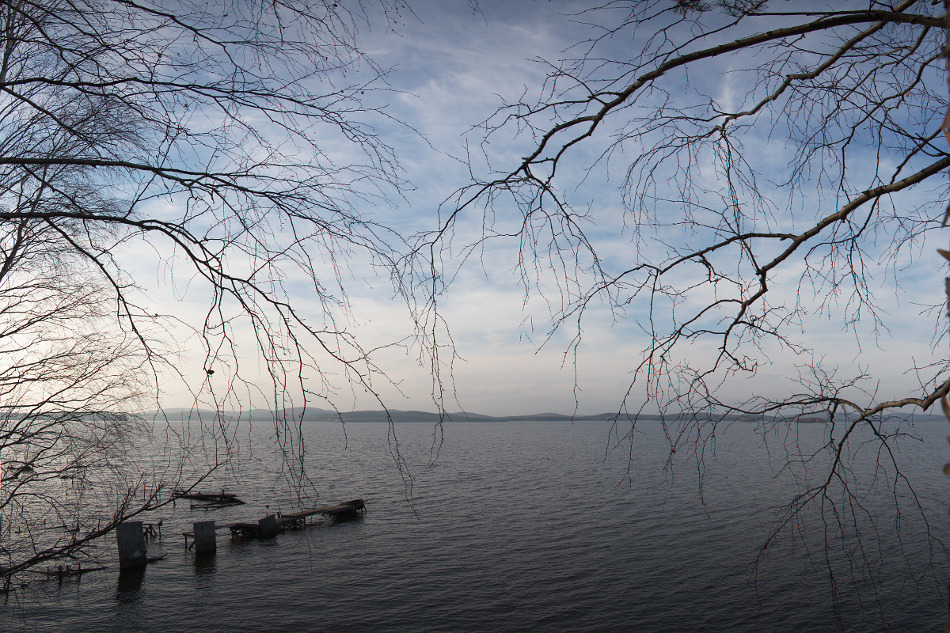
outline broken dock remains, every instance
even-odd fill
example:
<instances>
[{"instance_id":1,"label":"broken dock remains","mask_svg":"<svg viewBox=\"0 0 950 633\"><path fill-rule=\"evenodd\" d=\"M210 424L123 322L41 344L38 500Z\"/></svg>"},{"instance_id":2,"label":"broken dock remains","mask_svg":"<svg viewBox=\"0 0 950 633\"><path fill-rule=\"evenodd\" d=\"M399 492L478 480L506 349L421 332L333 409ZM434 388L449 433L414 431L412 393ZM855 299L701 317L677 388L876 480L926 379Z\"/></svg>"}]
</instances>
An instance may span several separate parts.
<instances>
[{"instance_id":1,"label":"broken dock remains","mask_svg":"<svg viewBox=\"0 0 950 633\"><path fill-rule=\"evenodd\" d=\"M165 557L165 553L159 556L148 557L145 534L142 521L125 521L116 526L116 530L120 570L134 569L143 567L147 564L161 560Z\"/></svg>"},{"instance_id":2,"label":"broken dock remains","mask_svg":"<svg viewBox=\"0 0 950 633\"><path fill-rule=\"evenodd\" d=\"M303 529L307 524L307 518L319 514L332 521L342 521L355 519L363 515L365 511L365 505L362 499L355 499L332 506L325 506L288 514L267 515L256 523L234 523L229 526L233 538L267 538L288 530Z\"/></svg>"},{"instance_id":3,"label":"broken dock remains","mask_svg":"<svg viewBox=\"0 0 950 633\"><path fill-rule=\"evenodd\" d=\"M107 567L101 566L87 567L83 568L81 562L77 562L75 567L70 564L65 565L60 564L54 567L49 565L45 570L25 570L31 573L41 574L49 578L55 578L61 581L65 578L70 577L78 577L85 573L96 571L105 570Z\"/></svg>"},{"instance_id":4,"label":"broken dock remains","mask_svg":"<svg viewBox=\"0 0 950 633\"><path fill-rule=\"evenodd\" d=\"M172 494L174 499L187 499L198 503L191 503L191 509L213 509L245 504L245 502L238 498L236 494L226 492L222 489L220 493L208 493L188 491L180 489L175 489Z\"/></svg>"}]
</instances>

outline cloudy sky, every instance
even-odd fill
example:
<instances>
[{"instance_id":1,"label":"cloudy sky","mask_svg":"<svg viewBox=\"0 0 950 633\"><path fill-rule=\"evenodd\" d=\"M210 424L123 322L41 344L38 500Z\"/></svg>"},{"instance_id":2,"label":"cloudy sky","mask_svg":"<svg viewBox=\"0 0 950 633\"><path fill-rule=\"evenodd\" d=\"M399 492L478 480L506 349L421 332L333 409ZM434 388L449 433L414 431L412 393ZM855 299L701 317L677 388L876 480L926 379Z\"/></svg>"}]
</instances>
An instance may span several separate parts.
<instances>
[{"instance_id":1,"label":"cloudy sky","mask_svg":"<svg viewBox=\"0 0 950 633\"><path fill-rule=\"evenodd\" d=\"M509 164L526 153L530 138L494 135L482 158L479 145L484 135L477 125L492 115L502 102L536 94L549 68L540 60L556 61L572 54L570 46L592 36L588 21L611 16L571 16L581 5L564 2L481 2L477 13L465 2L414 3L416 19L408 18L394 30L373 29L363 40L368 54L391 69L387 111L419 132L424 140L394 129L397 149L414 189L403 204L386 211L403 231L430 229L442 202L467 181L466 155L479 167ZM629 385L632 371L646 342L635 307L618 315L598 305L585 316L582 344L575 361L569 344L576 331L569 325L548 340L550 308L535 290L526 297L516 267L517 244L501 242L467 263L441 303L461 359L454 367L459 404L468 410L493 414L553 411L590 413L617 409ZM813 308L802 324L808 343L818 348L825 367L842 375L860 370L875 376L864 388L897 395L917 386L917 377L906 369L914 364L925 365L933 360L934 324L933 314L920 316L927 306L940 302L941 272L916 252L916 264L903 274L903 291L897 291L892 274L880 269L872 279L891 329L874 331L871 323L846 331L838 313ZM566 192L582 205L588 204L599 224L589 229L605 254L622 264L631 247L629 236L621 234L619 181L622 171L615 163L589 175L582 187ZM793 390L800 373L800 360L777 352L754 380L732 386L738 399L750 392ZM393 408L433 408L427 400L430 384L426 368L413 367L409 357L393 356L390 374L401 377L407 398L393 397ZM720 63L722 74L691 80L725 104L744 97L728 68L746 60L731 58ZM376 295L353 294L369 328L380 333L400 326L386 316L396 308L380 303ZM762 168L765 183L771 168L781 169L786 158L779 144L764 131L761 146L747 145L748 156ZM583 169L601 146L598 138L577 152L577 169ZM781 301L781 276L773 286L773 301ZM614 51L632 44L624 40L608 44ZM794 268L787 273L790 280L802 270ZM556 291L546 298L557 303ZM806 201L824 206L830 201Z\"/></svg>"},{"instance_id":2,"label":"cloudy sky","mask_svg":"<svg viewBox=\"0 0 950 633\"><path fill-rule=\"evenodd\" d=\"M500 136L491 140L486 157L479 154L484 132L477 127L505 102L517 100L526 90L537 91L548 70L542 60L561 60L568 46L589 36L589 30L566 16L581 6L567 2L479 2L477 13L465 2L414 2L415 16L392 31L373 30L364 41L367 52L383 66L392 67L388 111L420 133L425 141L406 132L398 133L400 157L415 190L407 195L406 203L391 211L403 231L432 230L442 204L470 180L466 157L481 167L519 157L527 146L526 140ZM571 328L548 339L550 310L546 301L559 301L554 292L546 299L533 290L527 298L516 265L517 245L510 242L490 246L487 254L477 253L460 272L441 304L459 356L453 370L459 405L466 410L498 415L547 411L593 413L615 409L630 383L630 360L638 358L643 342L636 327L622 322L615 324L608 310L593 311L585 327L583 353L575 360L569 349ZM402 390L411 395L401 404L399 395L391 401L394 408L432 409L428 368L414 366L412 352L407 356L393 355L391 374L403 378ZM380 304L374 295L355 297L357 311L372 315L368 325L395 334L403 323L385 316L399 307ZM619 200L613 195L600 212L608 212Z\"/></svg>"},{"instance_id":3,"label":"cloudy sky","mask_svg":"<svg viewBox=\"0 0 950 633\"><path fill-rule=\"evenodd\" d=\"M592 36L591 20L610 20L610 14L574 15L584 4L567 1L514 2L498 0L443 2L431 0L412 3L413 12L390 27L381 21L361 28L359 46L386 71L388 84L367 92L367 102L384 108L391 119L372 120L380 136L394 148L410 187L388 204L367 205L365 212L409 237L433 230L451 207L452 194L470 182L469 163L484 176L493 168L513 165L531 149L530 136L505 130L484 144L484 123L503 103L536 96L549 68L543 60L555 62L577 51L569 47ZM629 387L634 369L647 342L643 306L632 304L620 312L592 304L582 324L582 341L575 356L571 345L578 328L570 324L551 334L550 318L561 305L555 279L541 272L537 287L522 284L517 240L496 240L461 262L462 246L478 238L482 217L473 211L460 219L453 247L443 258L453 281L439 302L458 355L446 384L454 384L456 401L448 397L445 408L497 415L552 411L583 414L618 410ZM865 372L873 377L864 389L898 395L914 390L918 378L906 368L934 361L935 317L928 307L941 302L943 272L929 258L934 246L913 251L899 291L888 269L873 270L872 283L891 329L875 329L870 321L845 329L840 314L848 305L831 301L827 310L810 307L794 325L819 352L824 368L846 374ZM398 386L374 383L386 404L393 409L434 410L430 369L409 339L413 330L404 304L392 297L391 287L368 271L357 270L346 286L353 309L352 327L367 348L403 340L407 344L382 350L375 356L380 367ZM585 173L610 138L594 138L571 155L566 167L582 174L565 193L579 208L587 208L596 222L585 226L608 265L622 270L634 248L622 209L620 185L629 156L621 155ZM800 360L774 349L755 379L728 385L726 396L743 399L750 393L779 393L793 389L801 373ZM744 97L744 88L729 70L754 61L732 57L689 78L690 88L727 105ZM762 170L763 184L788 165L788 149L765 129L761 136L747 139L746 154ZM773 279L772 303L795 302L800 265ZM379 408L374 399L344 389L335 403L342 409ZM622 37L606 43L606 52L622 56L642 44ZM835 200L811 199L804 193L795 204L827 209ZM921 192L921 199L904 198L908 204L921 204L931 192ZM711 349L695 346L688 353L709 354ZM873 159L874 147L867 146L868 161ZM300 296L298 306L307 306L307 296Z\"/></svg>"}]
</instances>

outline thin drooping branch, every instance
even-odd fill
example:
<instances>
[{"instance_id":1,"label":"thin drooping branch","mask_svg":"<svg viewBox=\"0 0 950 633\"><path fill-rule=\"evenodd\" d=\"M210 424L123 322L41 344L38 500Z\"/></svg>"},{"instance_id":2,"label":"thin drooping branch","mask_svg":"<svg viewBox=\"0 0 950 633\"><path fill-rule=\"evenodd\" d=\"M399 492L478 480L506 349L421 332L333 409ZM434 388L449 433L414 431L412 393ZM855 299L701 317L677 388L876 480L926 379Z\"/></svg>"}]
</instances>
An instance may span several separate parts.
<instances>
[{"instance_id":1,"label":"thin drooping branch","mask_svg":"<svg viewBox=\"0 0 950 633\"><path fill-rule=\"evenodd\" d=\"M950 363L935 349L947 331L944 297L925 284L915 263L945 210L950 152L940 141L939 119L947 109L945 46L947 17L929 1L873 2L857 8L796 10L766 2L719 1L705 3L604 3L591 5L573 17L592 34L544 65L546 80L506 103L472 131L471 182L443 204L438 225L418 240L414 249L431 269L433 306L460 273L490 249L493 264L505 256L528 298L540 293L549 312L545 342L562 341L566 358L581 358L589 330L611 319L640 342L640 354L628 357L629 383L617 399L617 422L628 419L631 452L641 414L660 414L670 443L670 464L686 454L701 465L722 424L754 421L766 434L783 427L790 438L800 417L824 421L827 441L807 452L792 439L788 459L803 470L802 488L765 542L795 528L804 512L817 511L830 540L859 538L868 516L853 464L856 453L876 445L878 470L894 473L886 490L899 510L918 498L911 482L902 476L896 456L906 438L904 412L926 413L950 392ZM931 354L901 344L912 311L935 332ZM909 380L899 384L875 376L868 351L888 345L888 373L901 361Z\"/></svg>"},{"instance_id":2,"label":"thin drooping branch","mask_svg":"<svg viewBox=\"0 0 950 633\"><path fill-rule=\"evenodd\" d=\"M385 70L362 52L357 40L371 10L394 20L407 11L402 3L250 2L230 5L225 13L188 0L152 5L126 0L0 0L0 333L0 452L5 470L0 510L28 527L46 512L63 518L81 506L86 516L69 517L89 530L71 540L34 533L0 541L0 567L7 576L52 557L70 555L123 520L165 502L173 486L189 487L232 457L233 422L222 410L270 409L288 481L303 497L309 481L299 423L315 400L334 409L340 393L364 393L384 407L379 383L387 380L374 356L385 344L366 348L351 328L347 286L361 275L383 275L397 296L409 296L397 264L405 243L368 210L400 195L404 184L394 150L377 134L378 123L397 124L382 107L369 104L385 85ZM214 422L196 420L197 433L214 434L214 451L199 468L186 467L190 427L166 430L163 436L183 444L149 481L153 494L136 499L138 449L161 437L140 414L167 405L170 398L199 416L211 409ZM155 265L157 283L141 272Z\"/></svg>"}]
</instances>

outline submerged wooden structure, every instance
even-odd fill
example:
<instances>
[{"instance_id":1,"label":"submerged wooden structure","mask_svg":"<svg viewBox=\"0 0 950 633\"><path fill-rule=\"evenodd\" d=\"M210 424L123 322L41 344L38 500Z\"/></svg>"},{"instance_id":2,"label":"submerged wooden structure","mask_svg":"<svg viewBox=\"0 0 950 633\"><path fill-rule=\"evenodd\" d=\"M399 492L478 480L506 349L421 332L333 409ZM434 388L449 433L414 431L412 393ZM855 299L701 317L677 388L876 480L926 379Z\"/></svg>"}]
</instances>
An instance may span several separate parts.
<instances>
[{"instance_id":1,"label":"submerged wooden structure","mask_svg":"<svg viewBox=\"0 0 950 633\"><path fill-rule=\"evenodd\" d=\"M223 490L219 493L212 493L194 492L178 489L173 492L174 499L186 499L199 502L191 505L192 509L201 508L211 509L221 507L244 504L245 502L238 498L236 494L228 493Z\"/></svg>"},{"instance_id":2,"label":"submerged wooden structure","mask_svg":"<svg viewBox=\"0 0 950 633\"><path fill-rule=\"evenodd\" d=\"M269 515L255 523L248 522L234 523L229 526L233 538L256 538L273 536L278 533L290 530L301 529L307 525L307 518L319 514L332 521L342 521L355 519L363 515L365 511L365 505L363 499L355 499L332 506L325 506L288 514Z\"/></svg>"},{"instance_id":3,"label":"submerged wooden structure","mask_svg":"<svg viewBox=\"0 0 950 633\"><path fill-rule=\"evenodd\" d=\"M61 581L65 578L70 577L77 577L89 572L104 570L107 567L101 566L88 567L83 568L81 562L78 562L74 568L71 564L64 565L60 564L54 567L49 565L45 570L25 570L31 573L41 574L49 578L55 578Z\"/></svg>"}]
</instances>

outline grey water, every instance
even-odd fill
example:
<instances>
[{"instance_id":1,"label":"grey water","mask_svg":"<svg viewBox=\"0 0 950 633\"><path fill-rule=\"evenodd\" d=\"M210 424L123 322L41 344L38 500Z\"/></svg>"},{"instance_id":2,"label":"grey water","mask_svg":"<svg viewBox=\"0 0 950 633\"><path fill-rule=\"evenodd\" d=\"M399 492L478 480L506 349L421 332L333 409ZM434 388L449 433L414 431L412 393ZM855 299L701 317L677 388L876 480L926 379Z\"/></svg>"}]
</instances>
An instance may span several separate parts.
<instances>
[{"instance_id":1,"label":"grey water","mask_svg":"<svg viewBox=\"0 0 950 633\"><path fill-rule=\"evenodd\" d=\"M782 508L801 487L801 467L784 468L792 448L822 445L825 429L816 423L765 436L751 424L737 423L718 431L715 444L705 443L702 473L690 456L673 455L659 422L640 422L631 445L616 442L608 423L525 422L447 424L438 457L430 467L434 427L423 423L397 424L398 454L408 463L411 481L397 468L386 424L304 423L305 461L313 489L326 504L362 496L368 513L360 520L281 534L273 539L233 542L219 529L217 555L208 562L185 550L181 535L195 520L254 521L270 512L297 509L282 455L269 444L273 431L262 424L247 434L244 456L207 483L206 490L228 488L248 504L207 512L180 502L142 517L149 522L163 521L163 539L149 545L149 555L166 554L138 576L119 575L114 560L115 540L104 539L96 549L108 569L61 581L39 580L0 599L0 631L650 631L938 631L947 617L945 585L950 578L946 552L935 539L945 538L950 486L940 470L950 456L945 424L928 421L907 428L922 439L902 442L897 459L917 498L904 491L899 474L879 465L874 449L847 462L851 497L826 499L825 514L806 510L779 539L762 548ZM857 521L862 539L848 531L850 517ZM824 463L817 457L808 467L819 472Z\"/></svg>"}]
</instances>

